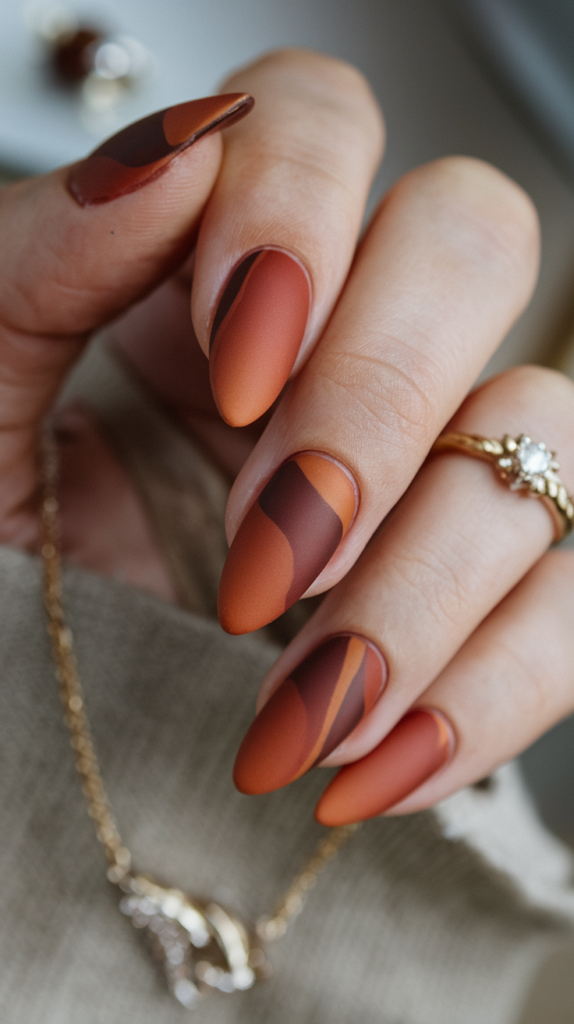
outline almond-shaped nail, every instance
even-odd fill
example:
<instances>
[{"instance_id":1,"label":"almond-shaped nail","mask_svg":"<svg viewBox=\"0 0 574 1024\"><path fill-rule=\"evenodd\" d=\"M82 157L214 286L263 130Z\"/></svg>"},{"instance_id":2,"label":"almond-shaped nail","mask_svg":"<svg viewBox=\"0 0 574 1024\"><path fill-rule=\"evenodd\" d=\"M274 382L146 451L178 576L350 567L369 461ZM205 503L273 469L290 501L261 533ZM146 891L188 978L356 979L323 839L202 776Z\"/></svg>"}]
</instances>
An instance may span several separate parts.
<instances>
[{"instance_id":1,"label":"almond-shaped nail","mask_svg":"<svg viewBox=\"0 0 574 1024\"><path fill-rule=\"evenodd\" d=\"M154 113L128 126L106 141L84 160L71 169L68 179L68 190L81 206L104 203L137 190L163 173L173 158L207 134L229 126L245 116L255 104L253 98L246 94L228 94L208 97L176 105Z\"/></svg>"},{"instance_id":2,"label":"almond-shaped nail","mask_svg":"<svg viewBox=\"0 0 574 1024\"><path fill-rule=\"evenodd\" d=\"M358 491L351 475L340 463L328 456L318 452L302 452L291 457L276 471L244 518L230 548L220 581L218 611L221 625L229 633L242 634L259 628L274 620L301 597L327 564L347 532L355 516L358 503Z\"/></svg>"},{"instance_id":3,"label":"almond-shaped nail","mask_svg":"<svg viewBox=\"0 0 574 1024\"><path fill-rule=\"evenodd\" d=\"M452 755L454 744L454 733L442 714L431 709L417 708L407 714L378 746L363 758L342 768L324 792L316 807L315 816L320 823L332 827L359 822L381 814L404 799L444 765Z\"/></svg>"},{"instance_id":4,"label":"almond-shaped nail","mask_svg":"<svg viewBox=\"0 0 574 1024\"><path fill-rule=\"evenodd\" d=\"M308 276L299 261L280 249L262 248L245 257L231 275L218 304L210 336L210 374L213 393L221 415L232 426L247 425L261 416L273 403L288 380L304 336L310 308L310 288Z\"/></svg>"},{"instance_id":5,"label":"almond-shaped nail","mask_svg":"<svg viewBox=\"0 0 574 1024\"><path fill-rule=\"evenodd\" d=\"M372 709L383 690L387 674L385 661L373 644L355 634L339 634L327 640L303 660L280 685L255 719L247 733L239 750L234 769L234 781L240 791L251 795L269 792L289 784L326 758L353 730Z\"/></svg>"}]
</instances>

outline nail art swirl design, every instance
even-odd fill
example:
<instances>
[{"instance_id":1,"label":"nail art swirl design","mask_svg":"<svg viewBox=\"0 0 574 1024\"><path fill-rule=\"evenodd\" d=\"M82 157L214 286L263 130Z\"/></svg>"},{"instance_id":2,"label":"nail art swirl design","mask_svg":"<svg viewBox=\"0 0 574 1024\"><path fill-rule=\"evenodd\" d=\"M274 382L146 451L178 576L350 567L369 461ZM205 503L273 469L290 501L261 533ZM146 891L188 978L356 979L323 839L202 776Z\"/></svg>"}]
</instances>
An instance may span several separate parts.
<instances>
[{"instance_id":1,"label":"nail art swirl design","mask_svg":"<svg viewBox=\"0 0 574 1024\"><path fill-rule=\"evenodd\" d=\"M249 112L254 104L253 98L246 94L230 94L204 98L176 105L154 113L130 125L106 141L84 160L72 168L68 180L68 190L81 206L104 203L141 188L164 172L173 158L208 133L230 126Z\"/></svg>"},{"instance_id":2,"label":"nail art swirl design","mask_svg":"<svg viewBox=\"0 0 574 1024\"><path fill-rule=\"evenodd\" d=\"M234 771L234 781L240 791L250 794L265 793L289 784L326 758L353 730L372 709L384 688L386 680L386 665L379 651L365 639L352 634L341 634L329 639L304 659L274 693L250 727L239 750Z\"/></svg>"},{"instance_id":3,"label":"nail art swirl design","mask_svg":"<svg viewBox=\"0 0 574 1024\"><path fill-rule=\"evenodd\" d=\"M330 827L359 822L383 813L407 797L449 761L453 754L455 746L454 730L443 714L435 709L417 707L408 712L379 745L363 758L343 767L331 782L316 805L315 817L320 823Z\"/></svg>"},{"instance_id":4,"label":"nail art swirl design","mask_svg":"<svg viewBox=\"0 0 574 1024\"><path fill-rule=\"evenodd\" d=\"M212 326L210 337L209 350L211 355L216 338L225 319L234 312L234 307L238 305L241 300L243 287L251 269L256 260L261 261L265 254L265 250L256 250L247 256L232 273L219 302Z\"/></svg>"},{"instance_id":5,"label":"nail art swirl design","mask_svg":"<svg viewBox=\"0 0 574 1024\"><path fill-rule=\"evenodd\" d=\"M311 298L309 279L301 264L287 252L273 248L264 248L247 255L232 273L220 299L211 330L210 345L210 375L212 388L220 413L227 422L234 426L246 425L260 417L274 402L290 375L305 333Z\"/></svg>"},{"instance_id":6,"label":"nail art swirl design","mask_svg":"<svg viewBox=\"0 0 574 1024\"><path fill-rule=\"evenodd\" d=\"M231 546L221 578L218 603L218 613L223 628L234 634L249 632L274 620L301 597L332 557L355 517L358 501L357 488L349 473L333 459L321 453L304 452L291 457L277 470L245 517Z\"/></svg>"}]
</instances>

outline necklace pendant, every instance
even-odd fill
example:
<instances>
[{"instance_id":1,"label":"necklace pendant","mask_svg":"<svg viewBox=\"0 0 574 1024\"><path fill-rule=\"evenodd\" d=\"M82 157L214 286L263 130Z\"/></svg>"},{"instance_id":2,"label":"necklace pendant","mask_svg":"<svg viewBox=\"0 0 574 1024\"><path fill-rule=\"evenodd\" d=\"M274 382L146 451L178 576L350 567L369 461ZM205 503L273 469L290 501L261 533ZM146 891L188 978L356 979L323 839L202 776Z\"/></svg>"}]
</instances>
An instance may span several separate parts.
<instances>
[{"instance_id":1,"label":"necklace pendant","mask_svg":"<svg viewBox=\"0 0 574 1024\"><path fill-rule=\"evenodd\" d=\"M119 908L146 937L154 957L162 970L169 990L183 1007L193 1009L204 996L219 992L228 994L249 989L259 980L269 975L270 971L264 952L240 921L215 902L201 903L192 899L179 889L160 886L149 877L141 875L126 875L120 884L124 892Z\"/></svg>"}]
</instances>

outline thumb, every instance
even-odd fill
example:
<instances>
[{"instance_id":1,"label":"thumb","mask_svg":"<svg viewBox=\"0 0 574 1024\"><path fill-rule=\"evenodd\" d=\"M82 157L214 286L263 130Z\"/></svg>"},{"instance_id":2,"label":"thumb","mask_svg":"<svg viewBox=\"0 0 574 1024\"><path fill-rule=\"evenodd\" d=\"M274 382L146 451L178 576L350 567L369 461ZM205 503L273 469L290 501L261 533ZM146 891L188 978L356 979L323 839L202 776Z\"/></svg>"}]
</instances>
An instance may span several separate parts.
<instances>
[{"instance_id":1,"label":"thumb","mask_svg":"<svg viewBox=\"0 0 574 1024\"><path fill-rule=\"evenodd\" d=\"M222 141L215 133L248 113L254 102L247 94L231 94L184 103L153 114L121 131L80 164L3 189L0 193L0 256L3 269L0 280L0 540L12 542L20 527L18 517L35 488L35 466L38 423L53 400L62 379L88 335L157 285L188 253L202 211L218 173L222 154Z\"/></svg>"}]
</instances>

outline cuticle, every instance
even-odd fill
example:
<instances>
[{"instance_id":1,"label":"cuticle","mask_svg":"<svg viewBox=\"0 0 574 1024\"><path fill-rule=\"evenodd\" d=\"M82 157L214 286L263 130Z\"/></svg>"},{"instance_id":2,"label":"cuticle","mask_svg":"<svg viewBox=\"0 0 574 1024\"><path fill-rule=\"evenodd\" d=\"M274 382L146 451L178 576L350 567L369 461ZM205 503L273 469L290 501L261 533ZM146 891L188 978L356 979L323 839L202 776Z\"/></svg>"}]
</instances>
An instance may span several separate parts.
<instances>
[{"instance_id":1,"label":"cuticle","mask_svg":"<svg viewBox=\"0 0 574 1024\"><path fill-rule=\"evenodd\" d=\"M353 515L343 539L344 540L347 536L355 522L360 508L361 496L360 488L356 477L346 464L336 456L332 455L331 453L316 449L301 449L288 456L277 468L278 470L283 465L300 455L310 454L327 459L336 465L343 471L351 482L355 493L355 509Z\"/></svg>"},{"instance_id":2,"label":"cuticle","mask_svg":"<svg viewBox=\"0 0 574 1024\"><path fill-rule=\"evenodd\" d=\"M433 706L427 705L415 705L408 710L407 714L419 711L424 711L441 720L445 727L449 736L449 747L448 754L443 763L433 774L432 778L437 775L450 765L455 755L458 748L458 737L456 729L449 716L441 710Z\"/></svg>"}]
</instances>

